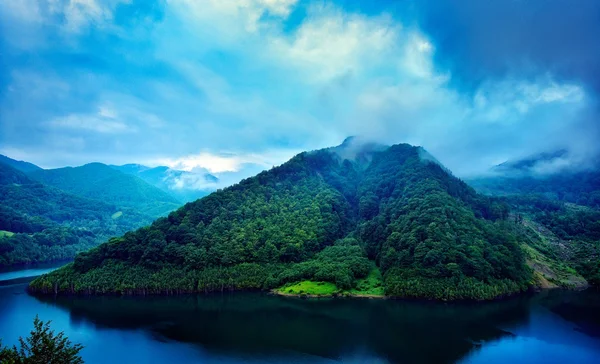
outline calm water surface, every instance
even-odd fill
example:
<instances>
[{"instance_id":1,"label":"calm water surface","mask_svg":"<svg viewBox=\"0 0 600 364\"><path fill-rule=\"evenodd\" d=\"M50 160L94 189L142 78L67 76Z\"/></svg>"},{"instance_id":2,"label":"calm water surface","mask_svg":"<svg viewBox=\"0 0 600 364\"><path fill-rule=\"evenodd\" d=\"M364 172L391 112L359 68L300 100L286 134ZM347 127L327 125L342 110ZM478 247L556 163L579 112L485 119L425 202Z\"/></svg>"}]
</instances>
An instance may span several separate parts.
<instances>
[{"instance_id":1,"label":"calm water surface","mask_svg":"<svg viewBox=\"0 0 600 364\"><path fill-rule=\"evenodd\" d=\"M49 272L65 264L65 262L61 262L57 263L46 263L34 264L23 267L11 268L13 267L0 267L0 284L6 285L11 283L16 280L24 280L33 278Z\"/></svg>"},{"instance_id":2,"label":"calm water surface","mask_svg":"<svg viewBox=\"0 0 600 364\"><path fill-rule=\"evenodd\" d=\"M134 298L128 297L46 297L36 298L25 293L25 283L0 287L0 336L5 344L14 344L19 336L24 336L31 330L33 317L37 314L44 320L52 320L55 329L64 331L72 341L82 343L85 347L82 354L87 363L280 363L419 363L424 362L507 363L600 363L600 295L597 291L577 292L550 291L541 294L485 304L446 304L381 300L339 299L306 300L255 293L242 293L196 296Z\"/></svg>"}]
</instances>

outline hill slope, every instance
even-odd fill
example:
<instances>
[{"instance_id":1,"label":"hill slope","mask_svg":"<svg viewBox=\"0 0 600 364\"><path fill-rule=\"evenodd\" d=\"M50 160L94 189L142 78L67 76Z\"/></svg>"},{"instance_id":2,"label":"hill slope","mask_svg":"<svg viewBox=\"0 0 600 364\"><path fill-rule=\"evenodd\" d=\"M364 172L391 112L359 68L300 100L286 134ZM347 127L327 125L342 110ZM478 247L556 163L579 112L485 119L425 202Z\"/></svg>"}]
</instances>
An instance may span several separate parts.
<instances>
[{"instance_id":1,"label":"hill slope","mask_svg":"<svg viewBox=\"0 0 600 364\"><path fill-rule=\"evenodd\" d=\"M43 169L39 167L38 166L28 162L15 160L5 156L4 155L0 155L0 163L7 165L22 172L23 172L27 173Z\"/></svg>"},{"instance_id":2,"label":"hill slope","mask_svg":"<svg viewBox=\"0 0 600 364\"><path fill-rule=\"evenodd\" d=\"M32 171L28 176L43 183L73 194L102 201L120 206L128 207L137 209L140 213L155 217L164 215L182 205L179 201L165 192L149 184L137 177L120 172L106 165L99 163L93 163L78 167L69 167L56 169Z\"/></svg>"},{"instance_id":3,"label":"hill slope","mask_svg":"<svg viewBox=\"0 0 600 364\"><path fill-rule=\"evenodd\" d=\"M269 289L304 280L329 282L344 290L355 288L358 281L367 277L376 263L382 271L385 295L445 299L489 299L527 289L532 276L515 236L506 228L508 212L506 206L479 195L464 183L449 174L438 164L423 156L423 149L404 144L386 147L349 140L339 147L302 153L284 164L185 206L147 227L126 234L78 256L73 264L38 279L31 284L31 290L41 292L90 293L161 293L210 291L228 289Z\"/></svg>"},{"instance_id":4,"label":"hill slope","mask_svg":"<svg viewBox=\"0 0 600 364\"><path fill-rule=\"evenodd\" d=\"M565 272L574 268L592 285L600 285L600 168L597 161L586 162L587 170L575 163L569 163L569 154L564 149L550 153L544 153L517 161L510 161L494 167L490 176L468 180L479 192L502 197L503 201L510 205L518 224L533 230L537 236L527 237L529 241L543 241L529 245L528 252L535 250L534 256L544 255L543 260ZM571 282L566 285L572 285L572 279L559 279L563 274L550 273L546 275L554 281L549 283L561 285L560 281ZM538 266L548 265L538 261ZM570 269L564 269L565 264Z\"/></svg>"},{"instance_id":5,"label":"hill slope","mask_svg":"<svg viewBox=\"0 0 600 364\"><path fill-rule=\"evenodd\" d=\"M23 173L5 164L0 163L0 230L11 233L0 237L0 266L6 265L48 261L73 258L77 252L89 249L110 237L120 235L127 231L149 223L151 218L130 210L119 210L116 206L66 193L56 188L44 185L29 178Z\"/></svg>"}]
</instances>

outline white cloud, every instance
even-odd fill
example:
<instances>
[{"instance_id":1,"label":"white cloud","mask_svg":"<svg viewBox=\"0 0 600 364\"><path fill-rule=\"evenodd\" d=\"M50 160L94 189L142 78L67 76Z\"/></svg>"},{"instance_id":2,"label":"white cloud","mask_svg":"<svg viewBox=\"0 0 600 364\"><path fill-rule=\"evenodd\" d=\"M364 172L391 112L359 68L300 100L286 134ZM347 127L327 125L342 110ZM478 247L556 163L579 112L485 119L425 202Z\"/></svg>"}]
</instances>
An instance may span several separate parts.
<instances>
[{"instance_id":1,"label":"white cloud","mask_svg":"<svg viewBox=\"0 0 600 364\"><path fill-rule=\"evenodd\" d=\"M392 53L398 38L399 27L392 22L388 16L368 17L357 14L348 14L332 6L321 5L310 7L307 18L291 35L280 35L271 39L269 43L273 57L280 57L285 64L292 65L305 71L308 76L320 80L327 80L348 72L358 72L380 64L384 56Z\"/></svg>"},{"instance_id":2,"label":"white cloud","mask_svg":"<svg viewBox=\"0 0 600 364\"><path fill-rule=\"evenodd\" d=\"M555 81L549 74L534 81L527 81L511 79L486 83L480 87L475 96L471 113L482 120L490 122L509 123L518 122L533 110L560 105L567 109L571 108L578 109L584 105L585 93L581 87L575 84L561 84Z\"/></svg>"},{"instance_id":3,"label":"white cloud","mask_svg":"<svg viewBox=\"0 0 600 364\"><path fill-rule=\"evenodd\" d=\"M301 151L295 150L283 149L281 150L271 150L260 154L252 153L247 154L226 152L216 154L209 152L203 152L178 158L165 158L148 161L152 165L164 165L173 169L201 173L205 171L216 174L227 172L237 172L243 169L245 165L251 164L268 168L282 163Z\"/></svg>"},{"instance_id":4,"label":"white cloud","mask_svg":"<svg viewBox=\"0 0 600 364\"><path fill-rule=\"evenodd\" d=\"M6 0L4 1L0 1L0 8L4 14L8 14L17 19L25 22L32 23L41 22L43 18L39 4L39 0Z\"/></svg>"},{"instance_id":5,"label":"white cloud","mask_svg":"<svg viewBox=\"0 0 600 364\"><path fill-rule=\"evenodd\" d=\"M168 0L169 5L181 18L189 20L195 29L202 29L203 33L216 40L228 42L242 40L250 34L268 31L272 24L286 18L294 7L297 0L206 0L202 1L188 0Z\"/></svg>"},{"instance_id":6,"label":"white cloud","mask_svg":"<svg viewBox=\"0 0 600 364\"><path fill-rule=\"evenodd\" d=\"M110 8L101 5L95 0L71 0L61 9L57 9L57 11L62 12L65 18L65 28L71 31L77 32L91 23L100 24L109 21L112 17L112 13Z\"/></svg>"},{"instance_id":7,"label":"white cloud","mask_svg":"<svg viewBox=\"0 0 600 364\"><path fill-rule=\"evenodd\" d=\"M125 133L134 131L135 130L123 123L110 118L103 117L99 115L72 114L64 117L55 118L47 124L52 127L68 129L81 129L101 133L113 134L118 133Z\"/></svg>"},{"instance_id":8,"label":"white cloud","mask_svg":"<svg viewBox=\"0 0 600 364\"><path fill-rule=\"evenodd\" d=\"M37 24L47 24L54 25L58 22L62 29L68 32L78 33L90 26L105 27L111 25L114 10L120 3L129 3L130 0L31 0L7 0L5 1L0 1L0 9L14 19L27 23L31 26Z\"/></svg>"}]
</instances>

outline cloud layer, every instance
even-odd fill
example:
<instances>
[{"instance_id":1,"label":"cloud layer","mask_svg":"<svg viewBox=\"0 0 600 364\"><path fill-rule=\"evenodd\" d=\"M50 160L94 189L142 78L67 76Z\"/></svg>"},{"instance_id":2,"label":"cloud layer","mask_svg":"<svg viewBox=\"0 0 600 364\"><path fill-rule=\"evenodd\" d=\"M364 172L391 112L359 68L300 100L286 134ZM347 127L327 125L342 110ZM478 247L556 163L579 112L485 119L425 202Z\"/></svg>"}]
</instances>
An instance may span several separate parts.
<instances>
[{"instance_id":1,"label":"cloud layer","mask_svg":"<svg viewBox=\"0 0 600 364\"><path fill-rule=\"evenodd\" d=\"M281 163L298 151L337 145L348 135L360 135L385 143L407 142L423 146L458 175L473 175L505 160L560 148L568 149L578 162L596 155L599 136L597 99L600 53L592 39L600 27L590 14L600 11L599 3L585 0L576 8L558 0L542 8L543 2L464 1L459 8L447 2L357 2L354 6L343 2L282 0L130 1L71 0L53 1L0 2L0 49L3 71L0 75L0 153L52 167L96 161L118 164L136 162L191 170L198 168L237 176Z\"/></svg>"}]
</instances>

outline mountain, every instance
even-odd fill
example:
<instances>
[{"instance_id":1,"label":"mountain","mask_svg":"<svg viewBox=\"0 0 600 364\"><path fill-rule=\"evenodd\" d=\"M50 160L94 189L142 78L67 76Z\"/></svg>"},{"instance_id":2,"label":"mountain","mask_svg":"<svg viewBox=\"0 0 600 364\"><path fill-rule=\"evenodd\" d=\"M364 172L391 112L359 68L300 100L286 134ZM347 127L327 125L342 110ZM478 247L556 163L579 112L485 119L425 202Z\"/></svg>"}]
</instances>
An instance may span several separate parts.
<instances>
[{"instance_id":1,"label":"mountain","mask_svg":"<svg viewBox=\"0 0 600 364\"><path fill-rule=\"evenodd\" d=\"M559 150L504 163L494 167L488 175L468 180L468 183L481 193L494 196L500 196L502 201L510 206L514 217L524 230L528 244L528 260L534 268L540 272L545 272L546 285L578 286L578 279L568 274L569 268L573 268L592 285L600 285L600 164L596 162L586 163L575 163L567 151Z\"/></svg>"},{"instance_id":2,"label":"mountain","mask_svg":"<svg viewBox=\"0 0 600 364\"><path fill-rule=\"evenodd\" d=\"M219 179L206 171L196 172L192 172L177 170L164 166L160 166L152 168L138 164L128 164L120 166L111 165L111 167L124 173L136 176L150 184L168 193L183 202L189 202L205 196L216 189Z\"/></svg>"},{"instance_id":3,"label":"mountain","mask_svg":"<svg viewBox=\"0 0 600 364\"><path fill-rule=\"evenodd\" d=\"M38 166L28 162L21 161L15 160L3 155L0 155L0 163L7 165L20 171L26 173L40 170L43 168L38 167Z\"/></svg>"},{"instance_id":4,"label":"mountain","mask_svg":"<svg viewBox=\"0 0 600 364\"><path fill-rule=\"evenodd\" d=\"M350 139L337 147L299 154L286 163L186 205L147 227L123 235L77 256L74 263L35 280L29 288L34 292L94 294L112 293L133 294L167 294L181 292L203 292L236 289L282 289L298 283L332 286L340 292L361 292L368 294L367 286L391 296L448 300L463 299L490 299L527 290L532 283L532 271L527 266L518 231L508 219L508 206L494 199L479 195L470 187L450 174L420 148L404 144L389 147Z\"/></svg>"},{"instance_id":5,"label":"mountain","mask_svg":"<svg viewBox=\"0 0 600 364\"><path fill-rule=\"evenodd\" d=\"M517 174L521 173L522 174L529 175L533 174L542 166L554 165L559 164L560 161L568 158L568 151L564 149L560 149L552 152L545 152L530 156L525 158L512 161L506 161L494 167L492 171Z\"/></svg>"},{"instance_id":6,"label":"mountain","mask_svg":"<svg viewBox=\"0 0 600 364\"><path fill-rule=\"evenodd\" d=\"M78 167L69 167L45 170L39 170L28 173L30 178L73 194L102 201L124 207L136 209L139 213L156 217L164 215L180 206L180 202L172 196L156 187L151 185L137 177L123 173L101 163L91 163Z\"/></svg>"},{"instance_id":7,"label":"mountain","mask_svg":"<svg viewBox=\"0 0 600 364\"><path fill-rule=\"evenodd\" d=\"M110 204L69 194L53 187L44 185L31 179L22 172L0 162L0 233L0 266L67 259L72 259L76 253L93 247L112 236L122 235L126 231L140 227L152 221L150 217L142 215L135 211L120 209Z\"/></svg>"},{"instance_id":8,"label":"mountain","mask_svg":"<svg viewBox=\"0 0 600 364\"><path fill-rule=\"evenodd\" d=\"M545 153L519 160L505 162L493 168L488 174L466 180L479 192L486 194L499 196L532 194L559 201L574 203L595 208L600 208L600 163L594 163L584 168L567 168L569 157L567 151L561 150L555 152Z\"/></svg>"}]
</instances>

